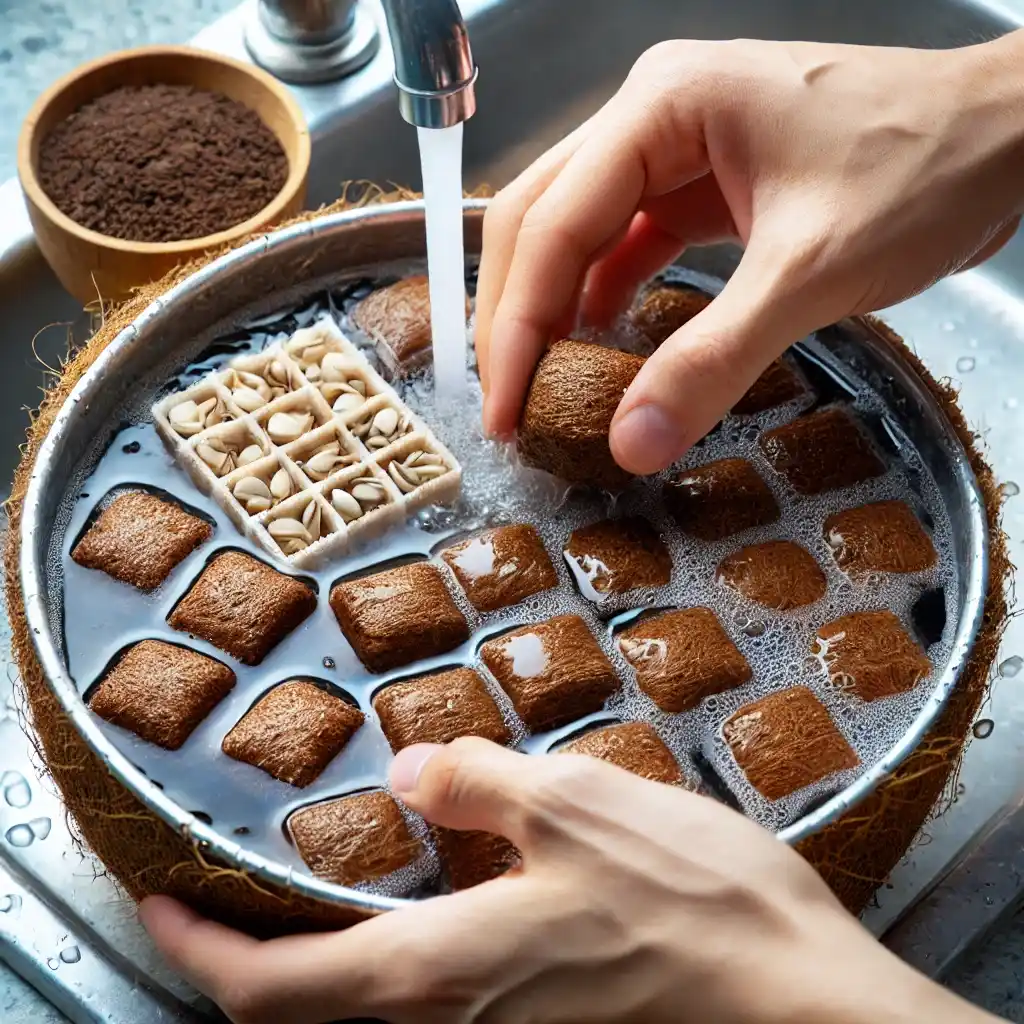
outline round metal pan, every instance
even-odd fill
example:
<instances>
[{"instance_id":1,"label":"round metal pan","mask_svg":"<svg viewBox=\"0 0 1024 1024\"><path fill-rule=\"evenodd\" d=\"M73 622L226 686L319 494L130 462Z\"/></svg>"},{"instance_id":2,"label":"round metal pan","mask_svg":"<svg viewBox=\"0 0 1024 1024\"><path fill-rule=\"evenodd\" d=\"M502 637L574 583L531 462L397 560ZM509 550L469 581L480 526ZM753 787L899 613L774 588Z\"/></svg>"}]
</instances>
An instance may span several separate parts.
<instances>
[{"instance_id":1,"label":"round metal pan","mask_svg":"<svg viewBox=\"0 0 1024 1024\"><path fill-rule=\"evenodd\" d=\"M107 769L148 808L202 847L204 855L316 898L352 906L371 913L399 907L407 901L325 883L251 851L195 817L146 779L100 730L67 672L47 571L59 511L69 485L96 456L98 439L110 438L129 394L153 389L195 354L195 342L217 325L226 326L286 306L359 267L426 256L423 203L405 202L323 216L267 235L214 261L153 302L102 354L67 399L41 447L22 511L20 574L28 622L40 662L54 692L72 722ZM916 448L937 483L951 521L955 557L959 570L958 617L950 656L936 673L934 688L922 711L883 758L867 768L852 784L778 833L782 840L793 844L831 823L878 786L919 743L957 683L981 623L988 568L988 542L983 501L963 447L928 388L896 351L863 321L846 321L818 333L817 339L883 398L897 425ZM723 279L733 271L739 254L733 247L715 247L686 254L685 265ZM466 201L464 222L467 254L479 254L485 201Z\"/></svg>"}]
</instances>

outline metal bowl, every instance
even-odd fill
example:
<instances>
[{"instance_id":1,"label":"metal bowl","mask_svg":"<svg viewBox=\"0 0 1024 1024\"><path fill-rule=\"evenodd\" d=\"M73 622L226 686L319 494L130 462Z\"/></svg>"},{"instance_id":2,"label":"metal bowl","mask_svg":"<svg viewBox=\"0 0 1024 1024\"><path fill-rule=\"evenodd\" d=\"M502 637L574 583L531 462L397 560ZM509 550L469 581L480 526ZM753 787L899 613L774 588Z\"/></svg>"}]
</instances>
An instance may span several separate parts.
<instances>
[{"instance_id":1,"label":"metal bowl","mask_svg":"<svg viewBox=\"0 0 1024 1024\"><path fill-rule=\"evenodd\" d=\"M125 407L125 396L151 392L196 353L197 340L245 319L280 308L363 266L425 257L424 212L422 202L406 202L325 216L272 233L219 258L156 300L109 345L70 395L41 446L22 510L20 575L28 623L42 668L65 712L105 767L148 808L203 848L205 855L313 897L373 913L405 905L406 900L358 891L320 881L243 847L168 798L118 751L87 710L64 662L59 610L54 610L48 576L54 534L60 532L59 512L71 482L92 466L100 443L112 435ZM895 745L852 784L778 833L781 840L794 844L830 824L884 781L920 742L957 683L981 624L988 571L988 541L983 499L961 443L927 386L892 346L864 322L848 320L818 333L817 341L848 366L884 400L896 424L916 448L938 485L950 519L959 586L956 604L959 611L951 652L922 711ZM687 254L684 264L724 280L734 270L739 254L734 247L714 247ZM479 254L485 201L466 201L464 223L467 254Z\"/></svg>"}]
</instances>

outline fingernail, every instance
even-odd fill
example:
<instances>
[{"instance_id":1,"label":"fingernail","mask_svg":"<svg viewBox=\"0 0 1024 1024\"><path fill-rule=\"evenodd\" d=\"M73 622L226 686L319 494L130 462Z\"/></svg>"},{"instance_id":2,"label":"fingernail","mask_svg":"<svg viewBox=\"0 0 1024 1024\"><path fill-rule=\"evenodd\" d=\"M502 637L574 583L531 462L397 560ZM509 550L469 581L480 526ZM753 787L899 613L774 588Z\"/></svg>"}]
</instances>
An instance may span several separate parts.
<instances>
[{"instance_id":1,"label":"fingernail","mask_svg":"<svg viewBox=\"0 0 1024 1024\"><path fill-rule=\"evenodd\" d=\"M426 764L442 747L435 744L417 744L403 749L393 759L389 772L389 776L392 789L399 795L411 793L415 790L421 773Z\"/></svg>"},{"instance_id":2,"label":"fingernail","mask_svg":"<svg viewBox=\"0 0 1024 1024\"><path fill-rule=\"evenodd\" d=\"M677 422L658 406L653 404L643 404L629 411L613 428L611 439L613 454L618 462L627 470L641 475L661 471L680 455L685 442L684 436Z\"/></svg>"}]
</instances>

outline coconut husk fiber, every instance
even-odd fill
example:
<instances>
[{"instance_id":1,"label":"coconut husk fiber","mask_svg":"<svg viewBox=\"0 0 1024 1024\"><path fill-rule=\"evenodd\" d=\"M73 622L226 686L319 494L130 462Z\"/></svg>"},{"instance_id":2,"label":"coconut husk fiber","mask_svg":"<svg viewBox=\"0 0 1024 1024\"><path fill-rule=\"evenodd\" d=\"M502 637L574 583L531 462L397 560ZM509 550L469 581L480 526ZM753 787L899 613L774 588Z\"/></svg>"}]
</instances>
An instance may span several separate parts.
<instances>
[{"instance_id":1,"label":"coconut husk fiber","mask_svg":"<svg viewBox=\"0 0 1024 1024\"><path fill-rule=\"evenodd\" d=\"M64 713L45 678L30 641L18 573L21 507L39 447L67 395L108 344L159 295L220 253L216 252L176 270L117 307L103 311L101 323L90 340L61 368L32 421L8 506L10 521L5 553L6 593L13 637L12 644L29 721L45 766L64 798L74 831L133 900L160 893L172 895L211 917L261 936L350 926L362 917L357 911L312 899L210 860L199 846L149 811L104 768ZM985 499L992 550L983 627L955 692L927 738L888 781L835 824L800 844L799 851L815 866L850 911L859 913L903 856L935 808L944 807L943 794L950 794L973 722L988 693L991 671L1007 615L1006 589L1011 568L1000 523L1000 490L959 408L954 389L935 380L897 335L874 323L885 340L915 369L947 414L967 452ZM302 219L363 204L411 197L405 191L387 194L377 191L352 202L347 198Z\"/></svg>"}]
</instances>

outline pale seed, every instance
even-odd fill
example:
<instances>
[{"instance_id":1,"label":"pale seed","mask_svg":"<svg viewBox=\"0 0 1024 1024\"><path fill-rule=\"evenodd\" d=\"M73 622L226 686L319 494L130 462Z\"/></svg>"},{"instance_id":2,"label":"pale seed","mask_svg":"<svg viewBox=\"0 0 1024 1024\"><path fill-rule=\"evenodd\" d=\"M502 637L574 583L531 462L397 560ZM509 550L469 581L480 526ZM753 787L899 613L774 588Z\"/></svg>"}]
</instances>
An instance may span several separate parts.
<instances>
[{"instance_id":1,"label":"pale seed","mask_svg":"<svg viewBox=\"0 0 1024 1024\"><path fill-rule=\"evenodd\" d=\"M314 420L311 414L294 414L279 412L272 415L267 426L268 433L273 441L281 444L288 443L295 440L308 430Z\"/></svg>"},{"instance_id":2,"label":"pale seed","mask_svg":"<svg viewBox=\"0 0 1024 1024\"><path fill-rule=\"evenodd\" d=\"M334 508L342 517L345 522L349 522L359 518L363 515L363 509L358 500L342 488L336 488L331 495L331 501Z\"/></svg>"},{"instance_id":3,"label":"pale seed","mask_svg":"<svg viewBox=\"0 0 1024 1024\"><path fill-rule=\"evenodd\" d=\"M399 414L397 410L390 408L383 408L375 414L372 424L372 430L386 437L389 437L394 434L398 426L399 418Z\"/></svg>"},{"instance_id":4,"label":"pale seed","mask_svg":"<svg viewBox=\"0 0 1024 1024\"><path fill-rule=\"evenodd\" d=\"M327 382L338 382L344 380L346 371L344 356L339 353L331 351L325 354L320 364L320 369L321 379Z\"/></svg>"},{"instance_id":5,"label":"pale seed","mask_svg":"<svg viewBox=\"0 0 1024 1024\"><path fill-rule=\"evenodd\" d=\"M321 534L321 514L319 505L314 501L310 501L307 505L302 516L302 522L314 540L320 539Z\"/></svg>"},{"instance_id":6,"label":"pale seed","mask_svg":"<svg viewBox=\"0 0 1024 1024\"><path fill-rule=\"evenodd\" d=\"M335 412L344 413L353 411L363 404L365 400L363 396L355 392L347 392L341 394L334 402L332 407Z\"/></svg>"},{"instance_id":7,"label":"pale seed","mask_svg":"<svg viewBox=\"0 0 1024 1024\"><path fill-rule=\"evenodd\" d=\"M339 455L328 452L322 452L315 455L304 464L304 468L312 479L321 480L325 478L343 461Z\"/></svg>"},{"instance_id":8,"label":"pale seed","mask_svg":"<svg viewBox=\"0 0 1024 1024\"><path fill-rule=\"evenodd\" d=\"M234 470L235 466L233 455L219 450L211 444L199 444L196 449L197 454L211 469L218 476L225 476Z\"/></svg>"},{"instance_id":9,"label":"pale seed","mask_svg":"<svg viewBox=\"0 0 1024 1024\"><path fill-rule=\"evenodd\" d=\"M240 467L248 465L262 458L264 453L260 446L254 443L247 446L238 454L236 462Z\"/></svg>"},{"instance_id":10,"label":"pale seed","mask_svg":"<svg viewBox=\"0 0 1024 1024\"><path fill-rule=\"evenodd\" d=\"M270 492L276 499L281 500L290 496L293 491L292 481L287 471L283 468L276 471L271 480L269 487Z\"/></svg>"},{"instance_id":11,"label":"pale seed","mask_svg":"<svg viewBox=\"0 0 1024 1024\"><path fill-rule=\"evenodd\" d=\"M254 497L248 499L243 503L246 510L250 515L257 515L272 508L274 504L273 500L269 498L258 498Z\"/></svg>"},{"instance_id":12,"label":"pale seed","mask_svg":"<svg viewBox=\"0 0 1024 1024\"><path fill-rule=\"evenodd\" d=\"M371 508L383 502L385 495L383 486L377 481L364 481L355 483L349 490L352 495L364 508Z\"/></svg>"},{"instance_id":13,"label":"pale seed","mask_svg":"<svg viewBox=\"0 0 1024 1024\"><path fill-rule=\"evenodd\" d=\"M388 466L388 470L389 474L402 493L410 493L418 485L419 481L418 477L413 470L401 467L399 463L392 461Z\"/></svg>"},{"instance_id":14,"label":"pale seed","mask_svg":"<svg viewBox=\"0 0 1024 1024\"><path fill-rule=\"evenodd\" d=\"M189 399L169 409L168 419L172 426L181 436L188 437L200 432L203 428L203 420L196 402Z\"/></svg>"},{"instance_id":15,"label":"pale seed","mask_svg":"<svg viewBox=\"0 0 1024 1024\"><path fill-rule=\"evenodd\" d=\"M242 501L252 498L264 498L269 500L272 496L272 491L265 481L256 476L247 476L236 482L233 492L235 497Z\"/></svg>"},{"instance_id":16,"label":"pale seed","mask_svg":"<svg viewBox=\"0 0 1024 1024\"><path fill-rule=\"evenodd\" d=\"M321 375L319 367L314 364L306 367L304 372L308 380L315 383L320 380Z\"/></svg>"},{"instance_id":17,"label":"pale seed","mask_svg":"<svg viewBox=\"0 0 1024 1024\"><path fill-rule=\"evenodd\" d=\"M243 411L251 413L264 406L267 400L256 389L243 385L232 391L232 396L234 401Z\"/></svg>"},{"instance_id":18,"label":"pale seed","mask_svg":"<svg viewBox=\"0 0 1024 1024\"><path fill-rule=\"evenodd\" d=\"M448 472L448 467L441 464L432 464L422 465L416 466L416 471L420 477L421 481L438 478Z\"/></svg>"}]
</instances>

